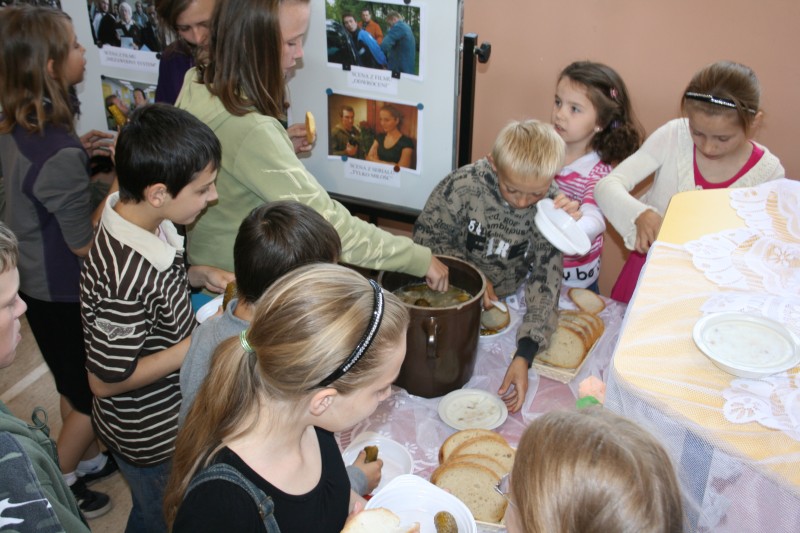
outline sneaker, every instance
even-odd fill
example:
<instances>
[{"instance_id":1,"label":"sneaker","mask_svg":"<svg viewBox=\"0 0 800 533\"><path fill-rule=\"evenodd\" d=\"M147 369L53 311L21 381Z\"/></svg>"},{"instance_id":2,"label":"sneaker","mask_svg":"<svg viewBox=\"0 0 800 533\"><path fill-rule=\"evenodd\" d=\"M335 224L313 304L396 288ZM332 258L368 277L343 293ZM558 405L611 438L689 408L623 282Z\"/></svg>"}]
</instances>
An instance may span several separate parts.
<instances>
[{"instance_id":1,"label":"sneaker","mask_svg":"<svg viewBox=\"0 0 800 533\"><path fill-rule=\"evenodd\" d=\"M87 485L91 485L98 481L99 481L108 477L119 471L118 466L113 456L109 453L105 453L107 460L105 466L101 469L95 472L87 473L82 473L79 469L76 473L80 479L84 481Z\"/></svg>"},{"instance_id":2,"label":"sneaker","mask_svg":"<svg viewBox=\"0 0 800 533\"><path fill-rule=\"evenodd\" d=\"M96 518L105 514L110 511L112 506L109 496L103 493L89 490L82 478L79 478L70 488L83 515L88 519Z\"/></svg>"}]
</instances>

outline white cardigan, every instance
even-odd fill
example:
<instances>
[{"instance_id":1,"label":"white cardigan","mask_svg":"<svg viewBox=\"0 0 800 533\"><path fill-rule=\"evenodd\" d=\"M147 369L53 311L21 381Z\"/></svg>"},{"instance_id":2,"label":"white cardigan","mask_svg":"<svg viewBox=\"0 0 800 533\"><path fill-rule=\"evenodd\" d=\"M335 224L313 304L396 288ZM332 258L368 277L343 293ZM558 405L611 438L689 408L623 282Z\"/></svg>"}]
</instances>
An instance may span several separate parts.
<instances>
[{"instance_id":1,"label":"white cardigan","mask_svg":"<svg viewBox=\"0 0 800 533\"><path fill-rule=\"evenodd\" d=\"M651 208L663 217L670 200L676 193L696 189L693 164L694 146L686 118L672 120L659 128L649 137L638 151L623 161L608 175L599 181L595 189L595 200L605 216L622 236L626 247L632 250L635 246L637 231L635 221L643 211ZM778 158L769 152L767 148L759 144L765 153L754 167L732 184L732 188L749 187L783 177L785 172ZM653 184L639 200L630 195L630 190L654 172L656 173Z\"/></svg>"}]
</instances>

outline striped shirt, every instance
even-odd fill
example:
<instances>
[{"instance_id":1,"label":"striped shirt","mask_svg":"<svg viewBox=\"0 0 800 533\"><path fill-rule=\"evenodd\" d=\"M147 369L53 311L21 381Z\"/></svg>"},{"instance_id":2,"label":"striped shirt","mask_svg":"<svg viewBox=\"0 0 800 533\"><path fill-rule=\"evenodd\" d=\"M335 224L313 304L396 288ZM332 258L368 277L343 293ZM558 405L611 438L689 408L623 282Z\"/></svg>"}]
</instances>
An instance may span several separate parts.
<instances>
[{"instance_id":1,"label":"striped shirt","mask_svg":"<svg viewBox=\"0 0 800 533\"><path fill-rule=\"evenodd\" d=\"M184 264L183 240L169 221L162 222L160 237L128 222L112 209L119 197L115 193L107 202L92 250L84 262L81 278L81 311L87 355L87 370L103 381L110 383L120 382L130 377L135 370L139 359L171 347L190 335L195 323L191 307L187 273ZM152 466L170 459L174 450L180 404L179 375L177 371L148 385L126 393L106 398L94 397L93 418L96 430L107 446L137 466Z\"/></svg>"}]
</instances>

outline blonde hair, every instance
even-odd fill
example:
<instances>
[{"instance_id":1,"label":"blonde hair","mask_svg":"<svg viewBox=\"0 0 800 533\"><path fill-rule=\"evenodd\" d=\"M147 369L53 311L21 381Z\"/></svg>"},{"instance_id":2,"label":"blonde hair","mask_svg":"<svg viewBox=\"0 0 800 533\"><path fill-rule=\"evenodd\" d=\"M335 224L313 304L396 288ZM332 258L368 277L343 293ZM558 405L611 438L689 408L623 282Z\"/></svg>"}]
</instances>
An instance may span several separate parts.
<instances>
[{"instance_id":1,"label":"blonde hair","mask_svg":"<svg viewBox=\"0 0 800 533\"><path fill-rule=\"evenodd\" d=\"M560 171L564 164L566 147L563 140L551 125L531 119L523 121L512 121L501 130L496 139L491 154L494 163L500 172L510 172L520 177L542 178L551 179Z\"/></svg>"},{"instance_id":2,"label":"blonde hair","mask_svg":"<svg viewBox=\"0 0 800 533\"><path fill-rule=\"evenodd\" d=\"M246 341L253 350L247 353L238 337L223 342L214 353L209 373L196 398L178 435L171 474L165 494L164 509L168 524L172 523L192 477L211 462L225 442L247 433L258 417L271 416L281 420L293 416L292 408L298 408L307 397L321 388L320 383L342 366L362 339L373 315L376 298L374 288L367 279L347 267L329 264L317 264L301 267L279 278L256 303L253 320L246 333ZM406 307L392 294L384 293L383 315L373 340L360 359L329 386L345 396L371 383L380 372L387 352L396 347L406 333L409 317Z\"/></svg>"},{"instance_id":3,"label":"blonde hair","mask_svg":"<svg viewBox=\"0 0 800 533\"><path fill-rule=\"evenodd\" d=\"M622 532L678 533L683 531L683 517L680 490L669 456L654 437L635 423L598 406L576 412L553 411L539 417L526 430L519 444L511 476L511 491L525 533Z\"/></svg>"},{"instance_id":4,"label":"blonde hair","mask_svg":"<svg viewBox=\"0 0 800 533\"><path fill-rule=\"evenodd\" d=\"M0 275L17 267L18 257L18 241L14 234L4 223L0 222Z\"/></svg>"}]
</instances>

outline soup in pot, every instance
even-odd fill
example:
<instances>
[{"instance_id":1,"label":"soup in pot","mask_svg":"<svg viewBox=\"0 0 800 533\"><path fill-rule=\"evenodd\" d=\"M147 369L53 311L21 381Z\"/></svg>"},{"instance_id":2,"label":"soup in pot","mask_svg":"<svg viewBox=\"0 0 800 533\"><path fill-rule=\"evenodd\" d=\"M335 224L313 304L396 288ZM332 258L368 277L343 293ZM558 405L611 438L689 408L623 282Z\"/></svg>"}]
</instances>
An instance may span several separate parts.
<instances>
[{"instance_id":1,"label":"soup in pot","mask_svg":"<svg viewBox=\"0 0 800 533\"><path fill-rule=\"evenodd\" d=\"M454 306L472 299L472 295L463 289L450 285L447 291L441 292L433 290L424 283L415 283L395 290L394 294L400 298L406 304L424 307L447 307Z\"/></svg>"}]
</instances>

